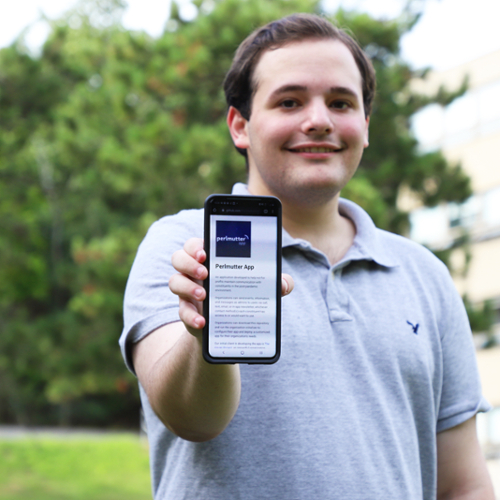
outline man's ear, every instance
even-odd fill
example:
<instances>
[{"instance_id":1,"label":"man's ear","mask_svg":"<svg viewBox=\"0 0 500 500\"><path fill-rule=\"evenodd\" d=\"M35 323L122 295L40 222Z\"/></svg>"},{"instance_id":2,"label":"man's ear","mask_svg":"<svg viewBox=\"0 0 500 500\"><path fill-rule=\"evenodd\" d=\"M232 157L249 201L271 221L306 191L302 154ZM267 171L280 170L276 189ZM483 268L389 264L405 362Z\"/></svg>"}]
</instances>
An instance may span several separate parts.
<instances>
[{"instance_id":1,"label":"man's ear","mask_svg":"<svg viewBox=\"0 0 500 500\"><path fill-rule=\"evenodd\" d=\"M227 115L227 123L234 145L238 148L243 149L247 149L249 145L247 126L248 122L241 114L239 110L230 105Z\"/></svg>"},{"instance_id":2,"label":"man's ear","mask_svg":"<svg viewBox=\"0 0 500 500\"><path fill-rule=\"evenodd\" d=\"M364 148L367 148L369 145L369 128L370 118L369 115L366 119L366 125L364 143Z\"/></svg>"}]
</instances>

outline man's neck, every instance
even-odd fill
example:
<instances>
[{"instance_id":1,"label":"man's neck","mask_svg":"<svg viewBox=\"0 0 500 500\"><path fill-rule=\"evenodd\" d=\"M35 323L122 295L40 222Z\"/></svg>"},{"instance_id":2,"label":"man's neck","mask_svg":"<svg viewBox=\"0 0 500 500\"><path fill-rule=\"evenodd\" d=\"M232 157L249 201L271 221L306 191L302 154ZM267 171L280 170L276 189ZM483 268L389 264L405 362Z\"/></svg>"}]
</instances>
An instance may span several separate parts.
<instances>
[{"instance_id":1,"label":"man's neck","mask_svg":"<svg viewBox=\"0 0 500 500\"><path fill-rule=\"evenodd\" d=\"M356 229L352 221L339 213L339 204L340 192L325 201L317 203L313 202L307 203L304 199L300 201L291 197L287 199L280 197L283 209L282 213L283 221L283 226L292 237L303 239L310 242L314 247L326 255L331 265L333 265L341 260L351 246L354 240ZM274 195L258 176L256 181L254 176L253 182L249 178L248 189L251 194L258 195Z\"/></svg>"},{"instance_id":2,"label":"man's neck","mask_svg":"<svg viewBox=\"0 0 500 500\"><path fill-rule=\"evenodd\" d=\"M283 226L292 237L307 240L317 249L323 252L327 257L332 266L341 260L353 243L356 232L355 227L351 220L339 214L339 196L337 195L327 204L314 207L308 207L283 204Z\"/></svg>"}]
</instances>

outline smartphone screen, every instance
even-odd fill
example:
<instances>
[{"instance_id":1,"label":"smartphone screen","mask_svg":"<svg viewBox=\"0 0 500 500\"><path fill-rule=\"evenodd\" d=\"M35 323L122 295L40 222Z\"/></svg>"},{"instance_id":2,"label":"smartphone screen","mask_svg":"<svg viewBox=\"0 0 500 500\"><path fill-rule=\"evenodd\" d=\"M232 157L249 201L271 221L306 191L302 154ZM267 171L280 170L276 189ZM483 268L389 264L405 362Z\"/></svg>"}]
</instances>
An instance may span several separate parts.
<instances>
[{"instance_id":1,"label":"smartphone screen","mask_svg":"<svg viewBox=\"0 0 500 500\"><path fill-rule=\"evenodd\" d=\"M205 281L207 296L204 302L204 314L206 323L203 334L203 353L206 360L212 363L273 363L278 360L280 353L281 277L281 203L277 198L271 197L220 195L212 195L205 201L205 247L207 258L208 277Z\"/></svg>"}]
</instances>

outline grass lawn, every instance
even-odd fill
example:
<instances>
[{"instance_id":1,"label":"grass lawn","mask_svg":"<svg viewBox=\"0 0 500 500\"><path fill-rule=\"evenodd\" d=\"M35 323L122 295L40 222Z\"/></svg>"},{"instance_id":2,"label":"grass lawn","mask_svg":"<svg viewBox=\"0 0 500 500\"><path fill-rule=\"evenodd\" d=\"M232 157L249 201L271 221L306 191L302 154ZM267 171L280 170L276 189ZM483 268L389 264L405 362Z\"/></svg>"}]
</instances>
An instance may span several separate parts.
<instances>
[{"instance_id":1,"label":"grass lawn","mask_svg":"<svg viewBox=\"0 0 500 500\"><path fill-rule=\"evenodd\" d=\"M9 439L0 440L0 500L8 500L152 500L150 483L149 462L147 444L134 435L104 435L100 437L44 437Z\"/></svg>"}]
</instances>

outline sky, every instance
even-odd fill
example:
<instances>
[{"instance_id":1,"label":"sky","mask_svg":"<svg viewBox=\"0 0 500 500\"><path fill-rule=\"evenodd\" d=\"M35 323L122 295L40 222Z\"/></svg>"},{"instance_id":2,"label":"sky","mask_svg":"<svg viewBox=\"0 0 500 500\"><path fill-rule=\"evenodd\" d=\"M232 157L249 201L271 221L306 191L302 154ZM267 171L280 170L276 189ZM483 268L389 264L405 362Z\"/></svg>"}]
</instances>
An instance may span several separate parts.
<instances>
[{"instance_id":1,"label":"sky","mask_svg":"<svg viewBox=\"0 0 500 500\"><path fill-rule=\"evenodd\" d=\"M496 50L500 50L500 37L497 24L500 17L500 0L475 0L471 2L456 0L426 0L424 13L420 21L402 41L402 55L416 68L429 66L439 70L448 69ZM78 0L0 0L0 48L9 45L26 28L26 43L35 53L48 35L48 25L40 20L42 13L50 19L55 19L76 4ZM143 30L154 36L160 35L168 18L170 0L127 0L128 7L124 14L123 23L128 29ZM392 18L400 13L404 0L324 0L324 5L333 10L341 6L368 12L376 17ZM182 14L187 18L195 16L195 9L189 0L179 0Z\"/></svg>"}]
</instances>

